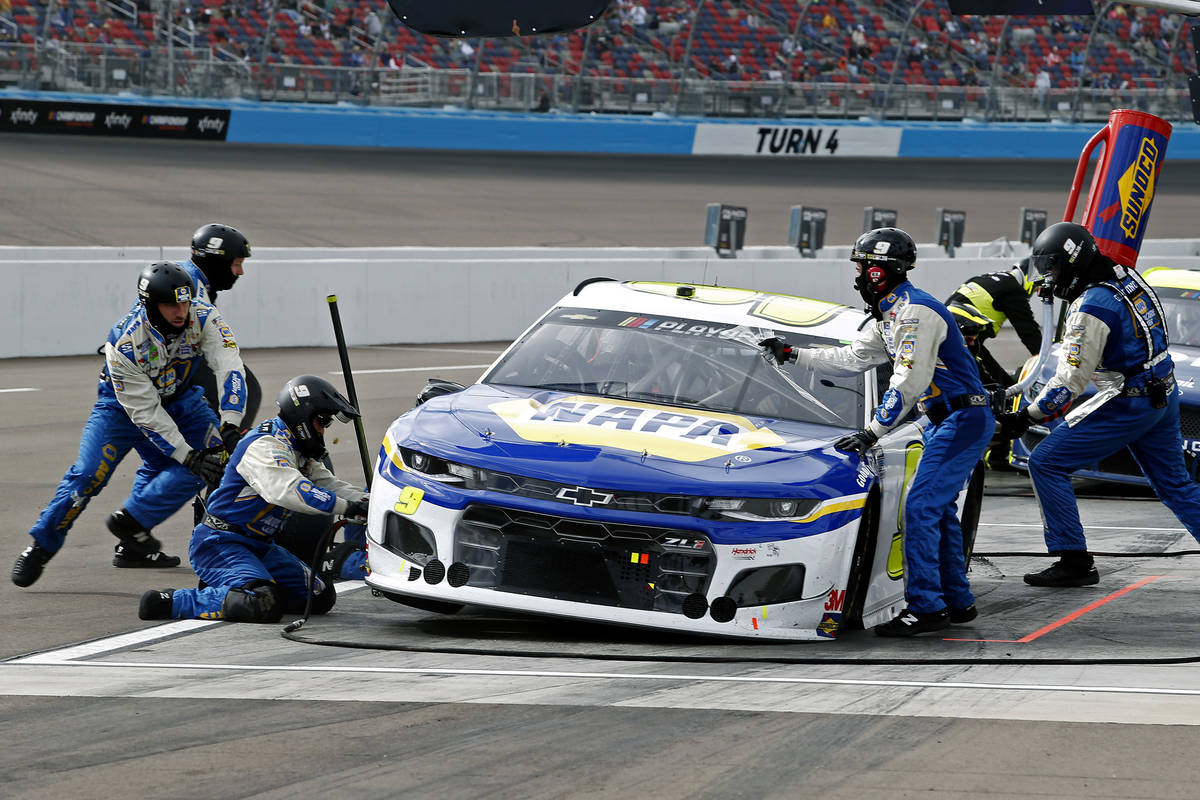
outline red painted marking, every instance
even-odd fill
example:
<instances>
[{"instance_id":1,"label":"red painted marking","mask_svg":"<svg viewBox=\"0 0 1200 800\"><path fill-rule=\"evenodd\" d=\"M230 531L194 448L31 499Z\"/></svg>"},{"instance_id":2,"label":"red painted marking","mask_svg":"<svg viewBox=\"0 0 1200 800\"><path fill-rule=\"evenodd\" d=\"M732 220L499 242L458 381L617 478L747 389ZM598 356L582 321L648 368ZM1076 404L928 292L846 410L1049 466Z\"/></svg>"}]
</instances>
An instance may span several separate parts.
<instances>
[{"instance_id":1,"label":"red painted marking","mask_svg":"<svg viewBox=\"0 0 1200 800\"><path fill-rule=\"evenodd\" d=\"M753 628L754 630L758 630L758 626L757 619L753 617L752 618L752 622Z\"/></svg>"},{"instance_id":2,"label":"red painted marking","mask_svg":"<svg viewBox=\"0 0 1200 800\"><path fill-rule=\"evenodd\" d=\"M1043 627L1028 635L1016 640L1002 639L969 639L945 638L944 641L987 642L996 643L1028 643L1044 635L1077 619L1087 613L1116 599L1163 577L1169 576L1150 576L1091 603L1062 618Z\"/></svg>"}]
</instances>

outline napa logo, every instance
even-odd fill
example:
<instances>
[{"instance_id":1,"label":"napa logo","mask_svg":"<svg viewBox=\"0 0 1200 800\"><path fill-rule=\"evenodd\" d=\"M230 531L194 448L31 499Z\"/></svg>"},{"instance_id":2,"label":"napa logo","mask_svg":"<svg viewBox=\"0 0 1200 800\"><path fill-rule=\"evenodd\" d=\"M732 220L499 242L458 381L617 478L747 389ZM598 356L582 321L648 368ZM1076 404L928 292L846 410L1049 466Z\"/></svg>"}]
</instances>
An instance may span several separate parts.
<instances>
[{"instance_id":1,"label":"napa logo","mask_svg":"<svg viewBox=\"0 0 1200 800\"><path fill-rule=\"evenodd\" d=\"M661 406L630 402L613 403L580 396L567 396L542 403L533 398L509 400L490 404L489 409L503 420L519 436L527 440L548 443L605 446L687 462L695 462L765 447L780 447L786 442L769 428L759 428L746 418L730 414L698 411L691 409L669 409Z\"/></svg>"},{"instance_id":2,"label":"napa logo","mask_svg":"<svg viewBox=\"0 0 1200 800\"><path fill-rule=\"evenodd\" d=\"M1118 189L1121 205L1121 218L1120 227L1128 239L1135 239L1153 199L1155 180L1161 155L1159 147L1153 138L1148 136L1143 138L1138 151L1137 157L1118 181Z\"/></svg>"}]
</instances>

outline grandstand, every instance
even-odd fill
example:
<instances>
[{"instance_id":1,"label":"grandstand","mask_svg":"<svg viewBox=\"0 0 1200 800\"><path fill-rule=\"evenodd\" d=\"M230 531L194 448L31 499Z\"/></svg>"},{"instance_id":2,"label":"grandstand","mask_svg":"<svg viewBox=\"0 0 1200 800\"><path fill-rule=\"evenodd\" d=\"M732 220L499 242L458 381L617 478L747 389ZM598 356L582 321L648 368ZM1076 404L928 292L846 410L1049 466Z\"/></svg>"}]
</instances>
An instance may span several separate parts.
<instances>
[{"instance_id":1,"label":"grandstand","mask_svg":"<svg viewBox=\"0 0 1200 800\"><path fill-rule=\"evenodd\" d=\"M1190 117L1186 75L1197 70L1185 18L1176 14L1108 2L1098 17L982 17L950 15L946 0L737 0L615 0L606 17L587 29L557 35L461 40L428 37L401 25L384 4L346 0L9 0L10 12L0 15L0 84L29 89L290 100L542 110L554 108L641 113L660 111L706 115L1024 119L1090 119L1099 109L1127 104L1177 120Z\"/></svg>"}]
</instances>

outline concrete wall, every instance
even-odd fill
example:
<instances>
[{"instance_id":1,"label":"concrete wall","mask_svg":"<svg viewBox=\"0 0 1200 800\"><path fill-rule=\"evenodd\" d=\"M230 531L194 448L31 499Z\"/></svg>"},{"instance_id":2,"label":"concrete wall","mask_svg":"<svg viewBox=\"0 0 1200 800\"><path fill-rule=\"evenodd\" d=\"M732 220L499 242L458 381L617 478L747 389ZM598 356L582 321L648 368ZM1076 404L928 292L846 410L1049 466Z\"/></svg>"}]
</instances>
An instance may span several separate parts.
<instances>
[{"instance_id":1,"label":"concrete wall","mask_svg":"<svg viewBox=\"0 0 1200 800\"><path fill-rule=\"evenodd\" d=\"M828 248L816 259L801 259L788 247L749 248L737 259L719 259L708 248L257 248L235 290L222 294L218 303L244 348L333 345L326 295L335 293L350 345L512 340L537 316L587 277L711 283L776 291L858 305L847 248ZM0 247L0 275L8 291L0 295L0 358L73 355L95 352L112 324L131 306L140 269L155 259L183 260L184 248ZM1016 256L978 256L994 247L968 243L954 259L932 257L939 249L927 243L912 278L938 297L945 297L969 276L1010 265ZM1200 241L1163 240L1144 244L1141 267L1164 265L1200 269Z\"/></svg>"}]
</instances>

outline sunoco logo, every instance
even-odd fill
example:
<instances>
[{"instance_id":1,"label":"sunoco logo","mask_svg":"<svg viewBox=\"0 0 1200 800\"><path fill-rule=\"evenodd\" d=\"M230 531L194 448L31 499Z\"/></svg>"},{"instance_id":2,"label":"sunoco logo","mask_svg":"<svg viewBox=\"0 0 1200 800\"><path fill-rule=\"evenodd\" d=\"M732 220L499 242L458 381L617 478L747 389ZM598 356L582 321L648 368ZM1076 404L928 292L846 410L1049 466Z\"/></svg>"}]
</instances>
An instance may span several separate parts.
<instances>
[{"instance_id":1,"label":"sunoco logo","mask_svg":"<svg viewBox=\"0 0 1200 800\"><path fill-rule=\"evenodd\" d=\"M10 115L10 122L14 124L22 123L26 123L33 125L36 121L38 117L38 112L32 109L16 108Z\"/></svg>"},{"instance_id":2,"label":"sunoco logo","mask_svg":"<svg viewBox=\"0 0 1200 800\"><path fill-rule=\"evenodd\" d=\"M1118 190L1121 198L1122 214L1120 226L1127 238L1134 239L1140 227L1146 210L1150 206L1153 196L1157 162L1161 153L1153 138L1146 137L1142 140L1137 159L1118 180Z\"/></svg>"},{"instance_id":3,"label":"sunoco logo","mask_svg":"<svg viewBox=\"0 0 1200 800\"><path fill-rule=\"evenodd\" d=\"M127 130L132 122L132 115L115 112L112 112L106 115L104 123L106 128L110 128L118 127Z\"/></svg>"},{"instance_id":4,"label":"sunoco logo","mask_svg":"<svg viewBox=\"0 0 1200 800\"><path fill-rule=\"evenodd\" d=\"M197 124L197 128L199 132L210 131L221 132L225 124L224 120L217 118L201 117Z\"/></svg>"}]
</instances>

